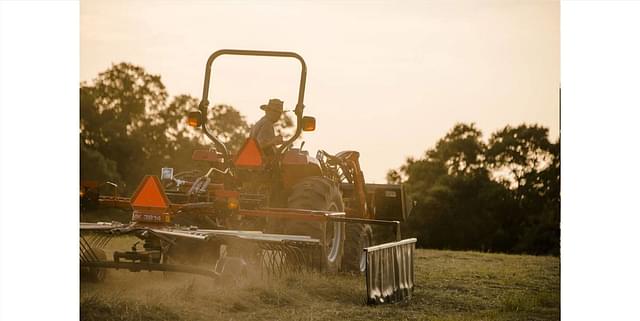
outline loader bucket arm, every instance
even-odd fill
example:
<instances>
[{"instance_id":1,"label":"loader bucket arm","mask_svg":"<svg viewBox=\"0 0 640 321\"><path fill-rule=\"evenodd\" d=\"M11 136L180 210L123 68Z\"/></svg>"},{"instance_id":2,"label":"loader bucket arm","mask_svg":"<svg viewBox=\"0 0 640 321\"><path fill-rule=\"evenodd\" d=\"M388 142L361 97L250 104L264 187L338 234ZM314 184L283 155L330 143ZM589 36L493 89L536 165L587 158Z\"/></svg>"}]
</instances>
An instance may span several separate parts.
<instances>
[{"instance_id":1,"label":"loader bucket arm","mask_svg":"<svg viewBox=\"0 0 640 321\"><path fill-rule=\"evenodd\" d=\"M212 69L213 62L218 57L224 55L259 56L275 57L296 58L301 64L301 72L298 95L296 106L294 111L297 119L297 124L295 134L288 140L283 143L279 150L280 154L298 138L302 131L302 121L304 105L304 97L306 81L307 68L304 59L298 54L293 52L275 51L249 50L223 49L215 52L208 58L206 66L202 98L199 107L201 113L206 119L209 102L209 92ZM225 145L219 140L208 132L206 126L206 122L202 122L202 128L205 133L214 143L218 149L222 151L225 160L225 164L229 164L229 154Z\"/></svg>"}]
</instances>

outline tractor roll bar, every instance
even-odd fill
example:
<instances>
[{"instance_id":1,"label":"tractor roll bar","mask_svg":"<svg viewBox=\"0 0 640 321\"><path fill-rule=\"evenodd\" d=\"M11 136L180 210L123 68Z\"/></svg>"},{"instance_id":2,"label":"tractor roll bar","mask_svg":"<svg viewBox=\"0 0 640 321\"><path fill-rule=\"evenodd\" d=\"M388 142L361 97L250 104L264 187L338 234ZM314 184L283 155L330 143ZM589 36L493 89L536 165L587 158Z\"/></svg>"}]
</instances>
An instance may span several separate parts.
<instances>
[{"instance_id":1,"label":"tractor roll bar","mask_svg":"<svg viewBox=\"0 0 640 321\"><path fill-rule=\"evenodd\" d=\"M199 105L200 112L207 120L207 110L209 103L208 99L212 68L212 64L217 57L225 55L259 56L282 57L288 57L297 59L301 64L301 74L298 95L297 103L294 111L297 119L297 124L295 134L290 139L283 143L279 149L280 154L296 140L300 135L302 131L301 125L302 121L304 105L304 97L306 81L307 68L304 59L298 54L293 52L275 51L251 50L223 49L215 52L208 58L206 66L203 90L202 99ZM208 132L204 121L203 121L202 128L206 135L213 140L217 148L221 148L225 161L225 165L229 165L229 156L227 148L223 143Z\"/></svg>"}]
</instances>

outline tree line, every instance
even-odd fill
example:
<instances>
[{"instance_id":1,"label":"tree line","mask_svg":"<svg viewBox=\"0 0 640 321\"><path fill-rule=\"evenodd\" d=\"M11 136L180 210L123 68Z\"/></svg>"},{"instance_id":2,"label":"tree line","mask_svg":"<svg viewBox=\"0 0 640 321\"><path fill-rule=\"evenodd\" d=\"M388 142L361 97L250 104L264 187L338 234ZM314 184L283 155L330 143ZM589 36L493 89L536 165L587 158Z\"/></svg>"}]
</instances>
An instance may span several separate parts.
<instances>
[{"instance_id":1,"label":"tree line","mask_svg":"<svg viewBox=\"0 0 640 321\"><path fill-rule=\"evenodd\" d=\"M186 124L186 116L189 111L197 108L199 102L197 98L184 94L170 98L160 76L148 73L144 68L128 63L119 63L100 73L89 83L80 83L80 172L81 180L110 181L118 184L122 192L129 193L133 191L144 175L151 174L159 175L161 167L171 167L182 170L192 169L198 165L191 161L191 152L198 148L207 148L212 145L198 131ZM210 131L224 142L232 153L238 150L248 135L250 127L243 115L230 105L215 105L209 109L207 122ZM290 116L285 115L275 126L278 133L288 138L293 123Z\"/></svg>"},{"instance_id":2,"label":"tree line","mask_svg":"<svg viewBox=\"0 0 640 321\"><path fill-rule=\"evenodd\" d=\"M427 150L420 159L410 158L398 169L388 171L387 180L391 183L403 183L416 204L403 230L416 237L420 247L559 255L560 187L560 141L550 142L547 128L536 125L507 126L491 135L486 143L482 139L482 133L472 124L457 124L431 149ZM119 63L100 73L89 83L80 83L80 175L82 180L109 181L118 184L122 193L131 193L144 175L156 173L163 167L171 167L182 170L192 169L191 151L210 146L203 136L185 123L186 112L198 106L197 98L183 94L170 97L159 75L150 74L142 67L127 63ZM237 151L248 135L250 126L242 114L229 105L216 105L209 109L208 123L211 131L227 144L231 152ZM277 131L285 136L293 124L290 117L285 117L277 124Z\"/></svg>"},{"instance_id":3,"label":"tree line","mask_svg":"<svg viewBox=\"0 0 640 321\"><path fill-rule=\"evenodd\" d=\"M508 126L491 134L486 144L482 139L482 132L473 124L456 124L452 129L419 159L409 158L399 169L389 170L387 180L391 183L403 182L406 189L415 202L415 207L403 230L418 238L418 246L443 249L559 255L560 247L560 139L553 143L549 141L547 128L537 125Z\"/></svg>"}]
</instances>

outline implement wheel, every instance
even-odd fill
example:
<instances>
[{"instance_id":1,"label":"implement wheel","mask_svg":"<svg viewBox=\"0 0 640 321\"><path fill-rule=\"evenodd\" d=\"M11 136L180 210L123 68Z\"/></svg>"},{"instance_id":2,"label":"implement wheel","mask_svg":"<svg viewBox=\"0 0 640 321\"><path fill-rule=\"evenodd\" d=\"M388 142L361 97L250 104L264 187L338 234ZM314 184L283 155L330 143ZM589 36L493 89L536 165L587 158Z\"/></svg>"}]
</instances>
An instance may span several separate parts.
<instances>
[{"instance_id":1,"label":"implement wheel","mask_svg":"<svg viewBox=\"0 0 640 321\"><path fill-rule=\"evenodd\" d=\"M368 224L347 224L346 229L346 239L344 247L344 253L342 269L344 271L364 272L366 267L366 258L363 249L372 245L373 236L372 227Z\"/></svg>"},{"instance_id":2,"label":"implement wheel","mask_svg":"<svg viewBox=\"0 0 640 321\"><path fill-rule=\"evenodd\" d=\"M293 220L285 222L285 234L306 235L322 240L322 251L318 258L313 260L315 264L320 266L322 270L333 272L338 271L341 267L345 234L344 231L344 223L330 223L306 221L294 221ZM339 189L334 182L323 177L312 176L304 179L292 187L291 193L288 198L288 208L297 209L322 210L340 212L344 211L344 207L342 197Z\"/></svg>"}]
</instances>

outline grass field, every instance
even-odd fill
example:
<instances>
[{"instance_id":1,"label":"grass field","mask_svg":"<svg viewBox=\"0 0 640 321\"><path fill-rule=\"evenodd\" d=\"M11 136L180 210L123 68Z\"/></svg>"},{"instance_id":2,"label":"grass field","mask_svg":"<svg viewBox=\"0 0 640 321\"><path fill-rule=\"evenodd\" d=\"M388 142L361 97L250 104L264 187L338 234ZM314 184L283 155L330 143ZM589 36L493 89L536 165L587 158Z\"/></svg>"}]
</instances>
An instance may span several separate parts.
<instances>
[{"instance_id":1,"label":"grass field","mask_svg":"<svg viewBox=\"0 0 640 321\"><path fill-rule=\"evenodd\" d=\"M108 279L102 284L81 283L80 311L82 320L368 320L558 320L560 316L560 258L429 250L416 250L416 286L411 302L380 306L365 306L364 301L365 292L364 276L347 274L327 275L313 273L293 275L271 280L252 278L217 285L210 279L187 275L171 275L166 277L160 272L143 272L109 271Z\"/></svg>"}]
</instances>

